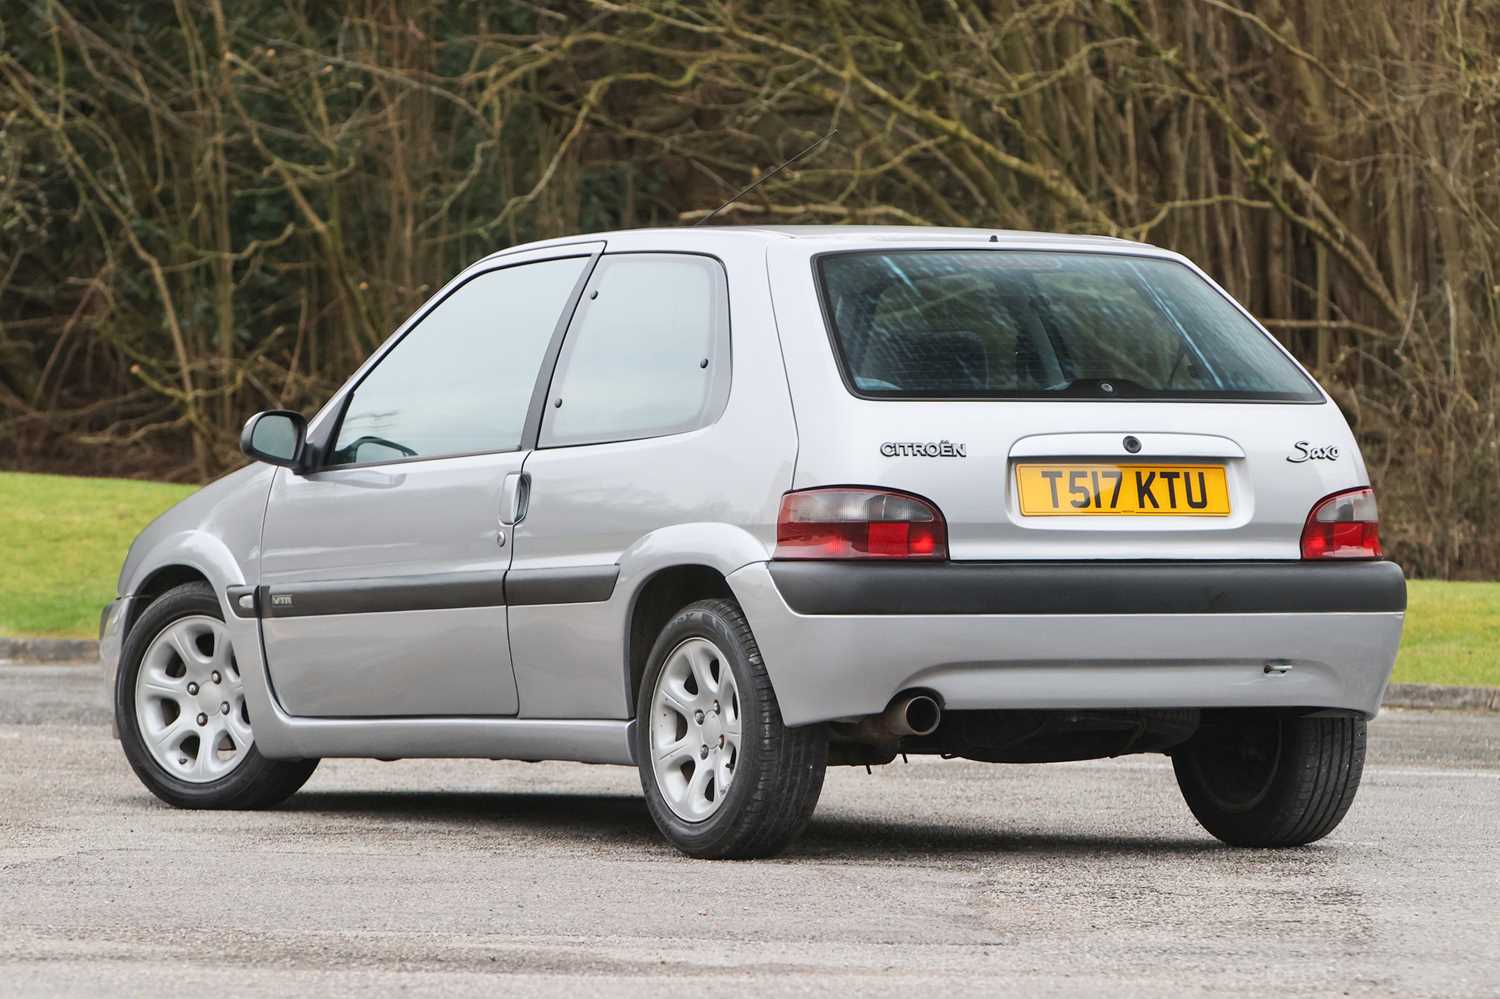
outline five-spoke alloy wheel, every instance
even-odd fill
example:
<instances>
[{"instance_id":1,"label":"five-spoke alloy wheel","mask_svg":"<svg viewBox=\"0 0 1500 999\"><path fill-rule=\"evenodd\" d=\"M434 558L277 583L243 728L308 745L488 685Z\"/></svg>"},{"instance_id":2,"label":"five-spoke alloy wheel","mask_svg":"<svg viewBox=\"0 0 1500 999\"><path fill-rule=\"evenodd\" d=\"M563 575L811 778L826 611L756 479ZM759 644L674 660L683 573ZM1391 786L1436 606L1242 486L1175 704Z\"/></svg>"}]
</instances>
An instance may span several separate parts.
<instances>
[{"instance_id":1,"label":"five-spoke alloy wheel","mask_svg":"<svg viewBox=\"0 0 1500 999\"><path fill-rule=\"evenodd\" d=\"M133 624L125 640L115 687L115 712L125 756L146 787L164 801L184 808L255 808L275 804L296 791L311 776L318 760L270 760L260 755L255 746L240 667L216 596L205 583L181 585L154 600Z\"/></svg>"}]
</instances>

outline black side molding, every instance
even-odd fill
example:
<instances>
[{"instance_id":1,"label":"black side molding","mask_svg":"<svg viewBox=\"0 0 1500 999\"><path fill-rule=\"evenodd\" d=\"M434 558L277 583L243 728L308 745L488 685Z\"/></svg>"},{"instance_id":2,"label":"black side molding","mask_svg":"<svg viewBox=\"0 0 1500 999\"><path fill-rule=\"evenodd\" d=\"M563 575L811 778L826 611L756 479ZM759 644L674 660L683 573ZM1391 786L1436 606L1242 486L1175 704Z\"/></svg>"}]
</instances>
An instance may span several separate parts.
<instances>
[{"instance_id":1,"label":"black side molding","mask_svg":"<svg viewBox=\"0 0 1500 999\"><path fill-rule=\"evenodd\" d=\"M1406 609L1406 586L1401 568L1393 562L988 562L936 564L772 561L768 571L790 609L804 615L1152 614L1397 612Z\"/></svg>"},{"instance_id":2,"label":"black side molding","mask_svg":"<svg viewBox=\"0 0 1500 999\"><path fill-rule=\"evenodd\" d=\"M262 616L273 619L311 616L499 606L505 605L504 574L497 572L474 572L310 582L258 587L257 602Z\"/></svg>"},{"instance_id":3,"label":"black side molding","mask_svg":"<svg viewBox=\"0 0 1500 999\"><path fill-rule=\"evenodd\" d=\"M599 602L606 601L612 596L619 573L618 565L512 570L506 576L505 590L508 604L512 606Z\"/></svg>"},{"instance_id":4,"label":"black side molding","mask_svg":"<svg viewBox=\"0 0 1500 999\"><path fill-rule=\"evenodd\" d=\"M230 593L231 608L242 617L261 616L272 619L313 616L501 606L597 602L610 599L620 572L617 565L521 570L506 572L449 573L282 584L255 588L255 610L240 607L238 598L250 588L236 587Z\"/></svg>"}]
</instances>

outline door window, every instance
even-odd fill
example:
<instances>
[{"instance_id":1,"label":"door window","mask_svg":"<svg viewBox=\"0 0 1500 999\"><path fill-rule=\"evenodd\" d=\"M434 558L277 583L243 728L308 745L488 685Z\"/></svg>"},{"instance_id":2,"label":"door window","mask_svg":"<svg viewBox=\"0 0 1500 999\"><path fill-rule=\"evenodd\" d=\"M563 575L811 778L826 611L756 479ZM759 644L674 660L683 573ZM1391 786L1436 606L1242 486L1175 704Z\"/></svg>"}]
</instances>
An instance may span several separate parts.
<instances>
[{"instance_id":1,"label":"door window","mask_svg":"<svg viewBox=\"0 0 1500 999\"><path fill-rule=\"evenodd\" d=\"M397 343L352 391L328 466L519 449L527 411L542 360L558 320L589 258L575 257L519 265L481 273L455 289Z\"/></svg>"},{"instance_id":2,"label":"door window","mask_svg":"<svg viewBox=\"0 0 1500 999\"><path fill-rule=\"evenodd\" d=\"M562 350L540 434L540 446L562 446L638 439L683 432L710 423L722 411L729 389L729 322L725 274L717 259L686 254L636 253L602 256L573 321Z\"/></svg>"}]
</instances>

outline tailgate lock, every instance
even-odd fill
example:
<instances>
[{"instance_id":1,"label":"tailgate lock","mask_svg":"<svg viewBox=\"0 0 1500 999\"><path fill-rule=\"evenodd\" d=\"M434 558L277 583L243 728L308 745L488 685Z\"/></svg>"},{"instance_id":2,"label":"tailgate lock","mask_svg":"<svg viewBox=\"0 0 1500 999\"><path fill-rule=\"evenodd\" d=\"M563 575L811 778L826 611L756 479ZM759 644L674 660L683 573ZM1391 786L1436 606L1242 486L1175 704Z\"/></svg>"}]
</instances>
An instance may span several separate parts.
<instances>
[{"instance_id":1,"label":"tailgate lock","mask_svg":"<svg viewBox=\"0 0 1500 999\"><path fill-rule=\"evenodd\" d=\"M1264 666L1264 673L1270 675L1283 675L1289 672L1293 669L1293 665L1290 661L1281 659L1273 659L1267 661Z\"/></svg>"}]
</instances>

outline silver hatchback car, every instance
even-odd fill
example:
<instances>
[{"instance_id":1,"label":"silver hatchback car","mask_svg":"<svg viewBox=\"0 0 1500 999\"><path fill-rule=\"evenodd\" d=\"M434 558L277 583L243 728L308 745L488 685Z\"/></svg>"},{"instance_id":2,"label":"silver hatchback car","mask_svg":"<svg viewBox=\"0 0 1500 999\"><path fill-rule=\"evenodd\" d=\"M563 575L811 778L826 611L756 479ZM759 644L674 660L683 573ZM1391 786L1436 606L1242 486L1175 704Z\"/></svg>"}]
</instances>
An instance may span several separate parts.
<instances>
[{"instance_id":1,"label":"silver hatchback car","mask_svg":"<svg viewBox=\"0 0 1500 999\"><path fill-rule=\"evenodd\" d=\"M682 851L701 857L762 857L783 848L810 819L828 764L881 765L909 753L1018 764L1166 752L1190 809L1209 832L1232 845L1291 846L1324 837L1344 816L1360 783L1366 732L1394 663L1406 604L1402 571L1382 556L1370 478L1344 418L1307 372L1201 270L1168 250L1110 239L956 228L700 228L616 232L536 243L488 256L461 273L402 325L310 422L283 410L251 417L241 441L253 463L205 488L148 526L132 546L101 628L123 750L146 787L173 805L201 808L267 807L295 792L323 757L475 757L636 765L654 821Z\"/></svg>"}]
</instances>

